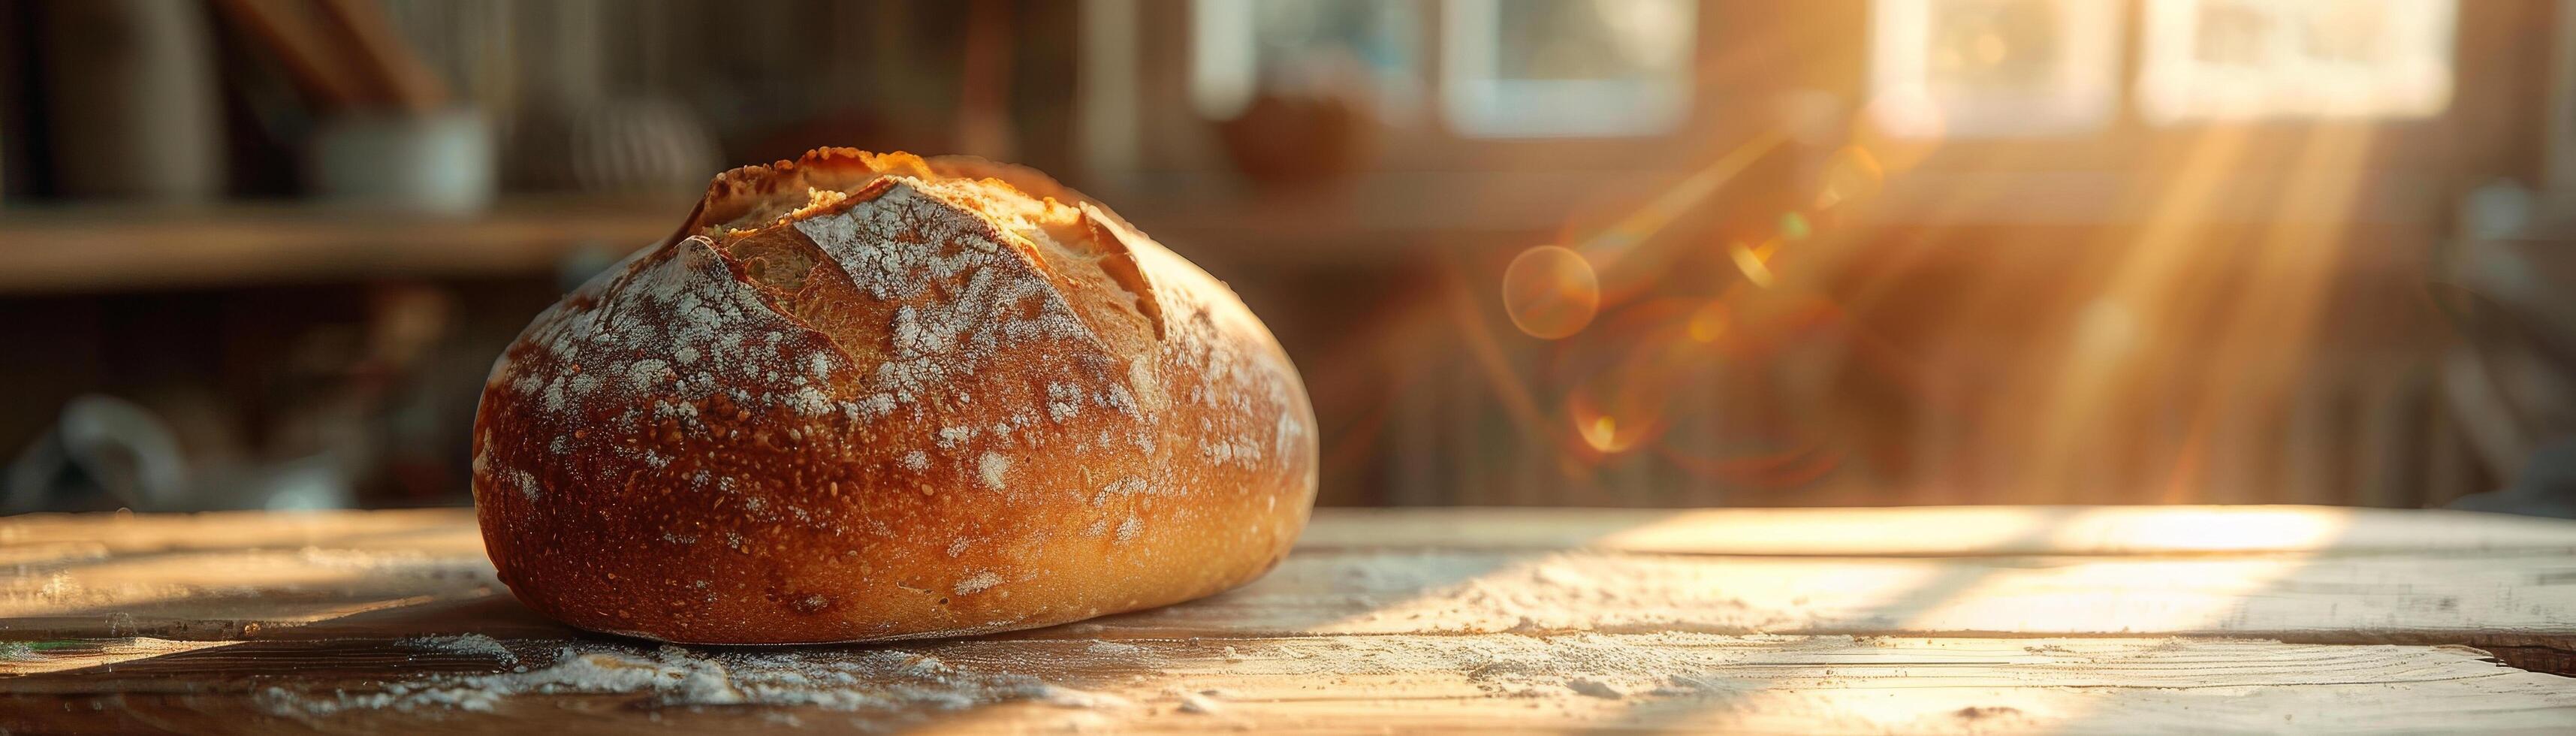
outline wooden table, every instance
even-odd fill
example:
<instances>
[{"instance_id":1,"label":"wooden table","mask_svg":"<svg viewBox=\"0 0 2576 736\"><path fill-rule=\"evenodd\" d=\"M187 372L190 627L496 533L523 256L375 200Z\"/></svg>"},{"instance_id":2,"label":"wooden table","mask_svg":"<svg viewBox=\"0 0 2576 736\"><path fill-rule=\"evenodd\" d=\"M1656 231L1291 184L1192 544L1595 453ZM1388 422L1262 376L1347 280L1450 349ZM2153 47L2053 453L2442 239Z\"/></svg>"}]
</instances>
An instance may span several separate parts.
<instances>
[{"instance_id":1,"label":"wooden table","mask_svg":"<svg viewBox=\"0 0 2576 736\"><path fill-rule=\"evenodd\" d=\"M0 520L0 730L38 732L550 731L564 734L757 730L1259 730L1576 729L1943 732L2233 730L2576 732L2576 584L2576 523L2446 512L2277 507L1646 510L1323 510L1288 562L1254 585L1203 601L1054 628L956 641L773 649L679 648L578 633L529 614L494 579L466 510L174 516L42 515Z\"/></svg>"}]
</instances>

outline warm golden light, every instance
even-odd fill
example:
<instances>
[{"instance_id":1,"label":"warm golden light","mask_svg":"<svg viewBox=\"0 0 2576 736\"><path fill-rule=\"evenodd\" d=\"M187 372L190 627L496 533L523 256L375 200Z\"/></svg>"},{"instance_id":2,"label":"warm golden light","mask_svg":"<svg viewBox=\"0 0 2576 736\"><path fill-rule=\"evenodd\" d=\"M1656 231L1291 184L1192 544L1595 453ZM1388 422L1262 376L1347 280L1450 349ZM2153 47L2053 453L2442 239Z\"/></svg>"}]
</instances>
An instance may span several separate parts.
<instances>
[{"instance_id":1,"label":"warm golden light","mask_svg":"<svg viewBox=\"0 0 2576 736\"><path fill-rule=\"evenodd\" d=\"M1783 240L1792 241L1802 240L1813 234L1813 227L1803 214L1796 212L1789 212L1782 215L1779 222L1779 235Z\"/></svg>"},{"instance_id":2,"label":"warm golden light","mask_svg":"<svg viewBox=\"0 0 2576 736\"><path fill-rule=\"evenodd\" d=\"M1576 248L1585 259L1606 271L1616 272L1631 251L1683 215L1702 205L1720 187L1788 140L1786 133L1774 129L1758 135L1668 188L1598 233L1580 239Z\"/></svg>"},{"instance_id":3,"label":"warm golden light","mask_svg":"<svg viewBox=\"0 0 2576 736\"><path fill-rule=\"evenodd\" d=\"M144 637L133 637L101 643L96 651L77 654L0 659L0 677L19 677L86 668L112 668L117 664L243 644L248 640L214 641L178 641ZM80 644L85 642L73 641L59 643Z\"/></svg>"},{"instance_id":4,"label":"warm golden light","mask_svg":"<svg viewBox=\"0 0 2576 736\"><path fill-rule=\"evenodd\" d=\"M1727 308L1723 301L1712 301L1693 312L1686 324L1686 332L1692 340L1701 343L1713 343L1726 332L1728 319Z\"/></svg>"},{"instance_id":5,"label":"warm golden light","mask_svg":"<svg viewBox=\"0 0 2576 736\"><path fill-rule=\"evenodd\" d=\"M2121 301L2107 298L2094 300L2078 314L2075 333L2076 353L2100 359L2116 359L2130 354L2140 343L2140 326L2134 310Z\"/></svg>"},{"instance_id":6,"label":"warm golden light","mask_svg":"<svg viewBox=\"0 0 2576 736\"><path fill-rule=\"evenodd\" d=\"M2458 9L2455 0L2152 0L2144 4L2137 94L2141 116L2152 123L2308 117L2426 117L2445 111L2452 98L2454 41Z\"/></svg>"},{"instance_id":7,"label":"warm golden light","mask_svg":"<svg viewBox=\"0 0 2576 736\"><path fill-rule=\"evenodd\" d=\"M1768 288L1774 284L1774 276L1767 264L1767 260L1774 247L1773 243L1767 242L1761 246L1749 248L1740 243L1729 245L1729 254L1735 264L1747 280L1759 287Z\"/></svg>"},{"instance_id":8,"label":"warm golden light","mask_svg":"<svg viewBox=\"0 0 2576 736\"><path fill-rule=\"evenodd\" d=\"M1582 255L1564 247L1551 245L1532 248L1515 257L1505 271L1503 282L1503 302L1514 325L1531 336L1547 339L1557 339L1576 334L1591 322L1598 309L1601 296L1597 275Z\"/></svg>"},{"instance_id":9,"label":"warm golden light","mask_svg":"<svg viewBox=\"0 0 2576 736\"><path fill-rule=\"evenodd\" d=\"M1877 193L1883 185L1885 174L1884 167L1868 149L1855 145L1843 147L1826 160L1820 175L1821 187L1815 202L1816 209L1827 209L1843 203L1865 199Z\"/></svg>"},{"instance_id":10,"label":"warm golden light","mask_svg":"<svg viewBox=\"0 0 2576 736\"><path fill-rule=\"evenodd\" d=\"M2048 529L2049 545L2059 548L2098 548L2105 551L2206 552L2277 551L2270 555L2252 558L2153 557L2119 564L2062 568L2031 576L1996 576L1981 580L1938 603L1916 610L1905 624L1936 629L1973 627L1972 622L2016 622L2014 629L2038 632L2090 628L2130 631L2190 631L2214 629L2233 616L2243 616L2247 598L2274 589L2349 526L2350 514L2299 508L2257 509L2202 507L2151 511L2107 510L2083 512ZM2118 607L2070 600L2063 590L2126 588L2139 593Z\"/></svg>"},{"instance_id":11,"label":"warm golden light","mask_svg":"<svg viewBox=\"0 0 2576 736\"><path fill-rule=\"evenodd\" d=\"M1588 443L1592 445L1594 449L1606 451L1610 449L1616 437L1616 423L1613 417L1604 415L1594 419L1591 425L1584 435Z\"/></svg>"},{"instance_id":12,"label":"warm golden light","mask_svg":"<svg viewBox=\"0 0 2576 736\"><path fill-rule=\"evenodd\" d=\"M2003 38L1995 33L1988 31L1978 35L1972 45L1976 63L1980 66L1996 66L2007 59L2009 47Z\"/></svg>"},{"instance_id":13,"label":"warm golden light","mask_svg":"<svg viewBox=\"0 0 2576 736\"><path fill-rule=\"evenodd\" d=\"M1721 359L1726 328L1726 306L1667 300L1635 305L1620 311L1597 328L1605 340L1616 339L1615 350L1581 355L1557 367L1566 380L1565 413L1577 451L1590 459L1629 452L1659 441L1677 417L1692 415L1680 398L1694 392L1693 384L1705 381L1710 367ZM1696 320L1708 341L1691 337L1691 323Z\"/></svg>"},{"instance_id":14,"label":"warm golden light","mask_svg":"<svg viewBox=\"0 0 2576 736\"><path fill-rule=\"evenodd\" d=\"M1869 118L1882 130L1899 138L1990 137L2069 134L2098 129L2113 117L2119 77L2122 3L2089 0L2028 0L2016 2L1943 2L1939 0L1875 0L1871 5Z\"/></svg>"}]
</instances>

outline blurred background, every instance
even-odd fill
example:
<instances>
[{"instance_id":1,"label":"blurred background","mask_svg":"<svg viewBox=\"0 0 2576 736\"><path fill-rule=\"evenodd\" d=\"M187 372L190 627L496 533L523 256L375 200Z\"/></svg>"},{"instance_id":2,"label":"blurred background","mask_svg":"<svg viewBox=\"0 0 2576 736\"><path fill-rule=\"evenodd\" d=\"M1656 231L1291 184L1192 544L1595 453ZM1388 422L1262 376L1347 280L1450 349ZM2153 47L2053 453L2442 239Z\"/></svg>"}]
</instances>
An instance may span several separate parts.
<instances>
[{"instance_id":1,"label":"blurred background","mask_svg":"<svg viewBox=\"0 0 2576 736\"><path fill-rule=\"evenodd\" d=\"M1323 425L1322 504L1696 506L2042 503L2294 503L2473 507L2576 516L2576 317L2576 4L2553 0L1039 0L862 3L788 0L0 0L0 511L423 506L468 504L466 439L483 377L503 344L570 285L673 229L714 172L826 145L976 155L1037 166L1098 197L1241 292L1302 367Z\"/></svg>"}]
</instances>

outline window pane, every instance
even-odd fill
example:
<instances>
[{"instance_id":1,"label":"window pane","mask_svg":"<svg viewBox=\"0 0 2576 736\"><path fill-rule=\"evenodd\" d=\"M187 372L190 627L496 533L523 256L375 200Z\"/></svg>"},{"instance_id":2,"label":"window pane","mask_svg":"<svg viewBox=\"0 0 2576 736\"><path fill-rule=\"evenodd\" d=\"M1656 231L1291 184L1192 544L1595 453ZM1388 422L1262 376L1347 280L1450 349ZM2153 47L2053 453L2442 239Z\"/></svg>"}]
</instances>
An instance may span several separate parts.
<instances>
[{"instance_id":1,"label":"window pane","mask_svg":"<svg viewBox=\"0 0 2576 736\"><path fill-rule=\"evenodd\" d=\"M2422 117L2440 113L2450 104L2455 0L2148 0L2139 96L2142 113L2152 122L2300 117Z\"/></svg>"},{"instance_id":2,"label":"window pane","mask_svg":"<svg viewBox=\"0 0 2576 736\"><path fill-rule=\"evenodd\" d=\"M2069 134L2097 130L2112 116L2119 45L2117 0L1878 0L1873 6L1871 66L1875 122L1895 135L1914 137L1982 137Z\"/></svg>"},{"instance_id":3,"label":"window pane","mask_svg":"<svg viewBox=\"0 0 2576 736\"><path fill-rule=\"evenodd\" d=\"M1688 0L1449 0L1445 7L1443 96L1449 123L1462 134L1485 137L1618 136L1662 133L1678 125L1689 103L1696 35L1696 6Z\"/></svg>"},{"instance_id":4,"label":"window pane","mask_svg":"<svg viewBox=\"0 0 2576 736\"><path fill-rule=\"evenodd\" d=\"M1416 3L1375 0L1194 0L1192 102L1203 116L1213 119L1233 118L1260 88L1334 88L1355 81L1374 87L1380 113L1390 119L1407 118L1420 95L1417 48L1421 37Z\"/></svg>"}]
</instances>

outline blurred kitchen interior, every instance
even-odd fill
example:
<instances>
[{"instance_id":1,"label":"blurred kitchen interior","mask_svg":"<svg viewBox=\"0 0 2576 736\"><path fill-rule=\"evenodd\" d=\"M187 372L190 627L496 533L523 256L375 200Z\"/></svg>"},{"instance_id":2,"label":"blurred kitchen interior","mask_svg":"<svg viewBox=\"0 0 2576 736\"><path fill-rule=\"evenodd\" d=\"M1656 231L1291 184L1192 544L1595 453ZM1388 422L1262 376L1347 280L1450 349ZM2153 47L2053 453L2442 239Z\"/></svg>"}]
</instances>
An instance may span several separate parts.
<instances>
[{"instance_id":1,"label":"blurred kitchen interior","mask_svg":"<svg viewBox=\"0 0 2576 736\"><path fill-rule=\"evenodd\" d=\"M980 155L1055 172L1233 285L1299 361L1323 422L1322 503L1648 506L2284 502L2410 507L2471 503L2569 515L2576 451L2551 444L2576 427L2576 140L2576 5L2558 0L997 0L863 3L799 0L0 0L0 462L0 512L466 504L466 437L483 376L500 347L567 286L668 233L715 171L826 145Z\"/></svg>"}]
</instances>

